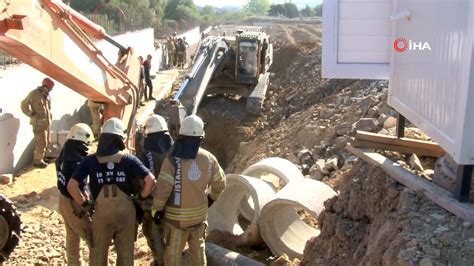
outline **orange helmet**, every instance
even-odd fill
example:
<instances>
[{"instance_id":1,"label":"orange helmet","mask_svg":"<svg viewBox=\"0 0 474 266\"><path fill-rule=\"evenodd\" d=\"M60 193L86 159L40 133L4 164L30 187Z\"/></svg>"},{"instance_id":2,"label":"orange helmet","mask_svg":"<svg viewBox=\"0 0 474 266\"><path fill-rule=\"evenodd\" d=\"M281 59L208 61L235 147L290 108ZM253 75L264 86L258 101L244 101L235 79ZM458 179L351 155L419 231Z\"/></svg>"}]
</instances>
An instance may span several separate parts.
<instances>
[{"instance_id":1,"label":"orange helmet","mask_svg":"<svg viewBox=\"0 0 474 266\"><path fill-rule=\"evenodd\" d=\"M49 89L52 89L54 86L54 81L53 81L49 78L44 78L42 82L42 86L43 85Z\"/></svg>"}]
</instances>

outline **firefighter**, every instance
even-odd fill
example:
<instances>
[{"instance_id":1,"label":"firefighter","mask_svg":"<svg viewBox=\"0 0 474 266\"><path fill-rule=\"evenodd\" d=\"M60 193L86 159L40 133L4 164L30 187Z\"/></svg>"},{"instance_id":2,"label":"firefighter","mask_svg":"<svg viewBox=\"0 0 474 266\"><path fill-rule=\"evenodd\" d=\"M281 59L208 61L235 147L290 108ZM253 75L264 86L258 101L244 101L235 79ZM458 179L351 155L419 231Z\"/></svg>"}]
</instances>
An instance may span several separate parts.
<instances>
[{"instance_id":1,"label":"firefighter","mask_svg":"<svg viewBox=\"0 0 474 266\"><path fill-rule=\"evenodd\" d=\"M192 115L183 119L179 132L179 136L172 150L171 155L164 160L157 182L157 187L151 212L155 223L164 225L165 245L165 265L182 265L182 252L187 242L190 252L190 265L206 265L205 246L205 234L207 223L208 208L219 196L226 184L225 175L216 158L209 152L200 147L204 134L204 123L197 115Z\"/></svg>"},{"instance_id":2,"label":"firefighter","mask_svg":"<svg viewBox=\"0 0 474 266\"><path fill-rule=\"evenodd\" d=\"M93 136L93 132L89 126L83 123L78 123L71 128L66 141L60 154L55 163L57 175L57 185L60 192L58 208L60 213L63 217L66 230L66 252L68 265L81 265L80 258L80 238L84 239L90 245L88 238L89 234L87 224L80 205L75 202L67 190L67 184L71 176L76 169L78 164L87 156L88 149L88 145Z\"/></svg>"},{"instance_id":3,"label":"firefighter","mask_svg":"<svg viewBox=\"0 0 474 266\"><path fill-rule=\"evenodd\" d=\"M155 114L148 118L145 124L145 132L146 136L144 142L144 151L139 156L140 159L144 164L156 176L158 176L163 162L169 151L173 143L172 139L168 132L168 127L165 119L161 116ZM142 224L143 222L143 233L152 252L155 261L155 265L164 265L163 255L164 251L163 227L154 223L150 212L153 200L151 196L142 201L140 205L143 211Z\"/></svg>"},{"instance_id":4,"label":"firefighter","mask_svg":"<svg viewBox=\"0 0 474 266\"><path fill-rule=\"evenodd\" d=\"M186 47L181 38L178 38L176 46L177 68L178 67L184 67L186 52Z\"/></svg>"},{"instance_id":5,"label":"firefighter","mask_svg":"<svg viewBox=\"0 0 474 266\"><path fill-rule=\"evenodd\" d=\"M102 116L103 108L102 104L94 102L95 101L89 100L88 101L88 106L90 110L92 119L92 129L94 136L95 139L99 136L101 127L102 125Z\"/></svg>"},{"instance_id":6,"label":"firefighter","mask_svg":"<svg viewBox=\"0 0 474 266\"><path fill-rule=\"evenodd\" d=\"M176 44L173 38L174 37L169 36L167 39L166 45L168 53L168 67L170 68L174 67L176 63L175 60L176 48Z\"/></svg>"},{"instance_id":7,"label":"firefighter","mask_svg":"<svg viewBox=\"0 0 474 266\"><path fill-rule=\"evenodd\" d=\"M68 184L68 191L77 203L83 207L84 211L88 213L92 226L92 248L90 254L90 265L107 265L109 246L113 240L117 253L117 265L133 265L133 256L134 242L136 238L136 228L135 209L132 199L138 195L145 199L150 194L155 184L155 179L152 173L133 155L122 152L125 148L124 140L126 129L122 121L117 118L112 118L105 122L99 138L97 153L84 158L75 171ZM141 191L135 190L133 185L138 178L144 183ZM90 193L85 193L79 188L86 185Z\"/></svg>"},{"instance_id":8,"label":"firefighter","mask_svg":"<svg viewBox=\"0 0 474 266\"><path fill-rule=\"evenodd\" d=\"M35 167L44 168L48 165L44 159L46 149L50 141L50 127L52 118L51 109L51 99L49 94L54 86L54 82L49 78L44 78L41 86L30 92L26 98L21 103L21 109L30 119L30 123L33 128L35 147L33 164Z\"/></svg>"}]
</instances>

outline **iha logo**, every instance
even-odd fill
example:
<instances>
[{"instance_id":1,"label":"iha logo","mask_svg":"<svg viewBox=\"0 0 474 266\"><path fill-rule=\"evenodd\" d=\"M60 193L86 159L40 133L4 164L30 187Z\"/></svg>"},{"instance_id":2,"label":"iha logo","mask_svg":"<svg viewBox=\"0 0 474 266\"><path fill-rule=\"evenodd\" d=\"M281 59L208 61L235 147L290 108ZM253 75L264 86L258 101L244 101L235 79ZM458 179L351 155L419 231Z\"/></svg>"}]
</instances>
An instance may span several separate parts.
<instances>
[{"instance_id":1,"label":"iha logo","mask_svg":"<svg viewBox=\"0 0 474 266\"><path fill-rule=\"evenodd\" d=\"M419 42L411 40L408 40L402 37L399 37L394 41L393 46L394 50L401 53L407 50L419 50L417 51L430 50L431 52L431 48L428 42Z\"/></svg>"}]
</instances>

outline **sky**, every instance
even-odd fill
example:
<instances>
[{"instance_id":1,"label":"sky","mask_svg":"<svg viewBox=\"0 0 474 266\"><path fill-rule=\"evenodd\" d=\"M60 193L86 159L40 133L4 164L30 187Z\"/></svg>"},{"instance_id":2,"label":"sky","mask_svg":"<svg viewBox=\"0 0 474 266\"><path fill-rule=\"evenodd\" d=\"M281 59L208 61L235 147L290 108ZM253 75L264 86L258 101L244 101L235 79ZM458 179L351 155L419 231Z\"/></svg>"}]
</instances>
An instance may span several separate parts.
<instances>
[{"instance_id":1,"label":"sky","mask_svg":"<svg viewBox=\"0 0 474 266\"><path fill-rule=\"evenodd\" d=\"M217 7L228 6L242 6L246 4L248 0L193 0L196 5L201 6L208 5L212 5ZM318 3L322 2L322 0L302 1L295 0L291 1L294 3L301 2L307 2ZM283 3L286 1L282 0L277 0L273 1L273 0L269 2L271 3L275 2L279 3Z\"/></svg>"}]
</instances>

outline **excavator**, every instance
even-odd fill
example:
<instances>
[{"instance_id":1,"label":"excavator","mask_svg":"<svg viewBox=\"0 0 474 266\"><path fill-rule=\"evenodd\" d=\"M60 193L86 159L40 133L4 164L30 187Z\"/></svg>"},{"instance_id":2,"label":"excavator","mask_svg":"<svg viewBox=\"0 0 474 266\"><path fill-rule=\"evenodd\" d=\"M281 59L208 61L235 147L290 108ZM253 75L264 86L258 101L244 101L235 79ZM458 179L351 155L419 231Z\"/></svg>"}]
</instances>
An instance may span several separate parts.
<instances>
[{"instance_id":1,"label":"excavator","mask_svg":"<svg viewBox=\"0 0 474 266\"><path fill-rule=\"evenodd\" d=\"M248 115L259 115L261 112L270 77L269 69L273 61L273 50L269 35L263 31L261 27L244 27L234 26L236 32L235 36L225 36L225 34L203 38L191 68L176 95L172 100L172 104L164 108L170 122L170 131L175 132L178 128L181 120L186 116L196 113L205 95L226 95L237 96L246 98L246 107Z\"/></svg>"},{"instance_id":2,"label":"excavator","mask_svg":"<svg viewBox=\"0 0 474 266\"><path fill-rule=\"evenodd\" d=\"M60 82L85 97L95 102L104 103L104 120L114 117L121 118L128 127L127 134L127 146L128 150L134 150L135 116L139 101L139 94L138 87L140 71L140 63L132 48L127 48L116 42L107 34L103 28L89 20L59 0L0 0L0 49L14 56L29 65ZM18 243L21 221L12 204L6 197L0 195L0 263L7 259L10 254ZM95 45L96 40L105 40L118 48L119 58L117 62L110 62Z\"/></svg>"},{"instance_id":3,"label":"excavator","mask_svg":"<svg viewBox=\"0 0 474 266\"><path fill-rule=\"evenodd\" d=\"M140 63L133 49L124 47L107 34L103 28L89 20L59 0L0 0L0 49L14 56L20 60L51 77L92 101L104 104L104 121L114 116L122 119L127 125L127 149L135 151L136 128L135 117L139 102L139 92L138 87L140 72ZM247 109L249 114L260 114L269 80L269 69L272 63L272 46L268 35L259 28L237 30L235 37L211 36L202 39L201 44L191 69L173 100L173 108L167 113L170 118L170 129L179 128L180 121L187 115L195 114L204 96L211 94L223 94L238 95L247 99ZM0 194L0 262L5 261L18 243L21 221L12 203L5 197ZM119 60L111 63L102 53L95 44L97 40L105 40L118 48Z\"/></svg>"}]
</instances>

